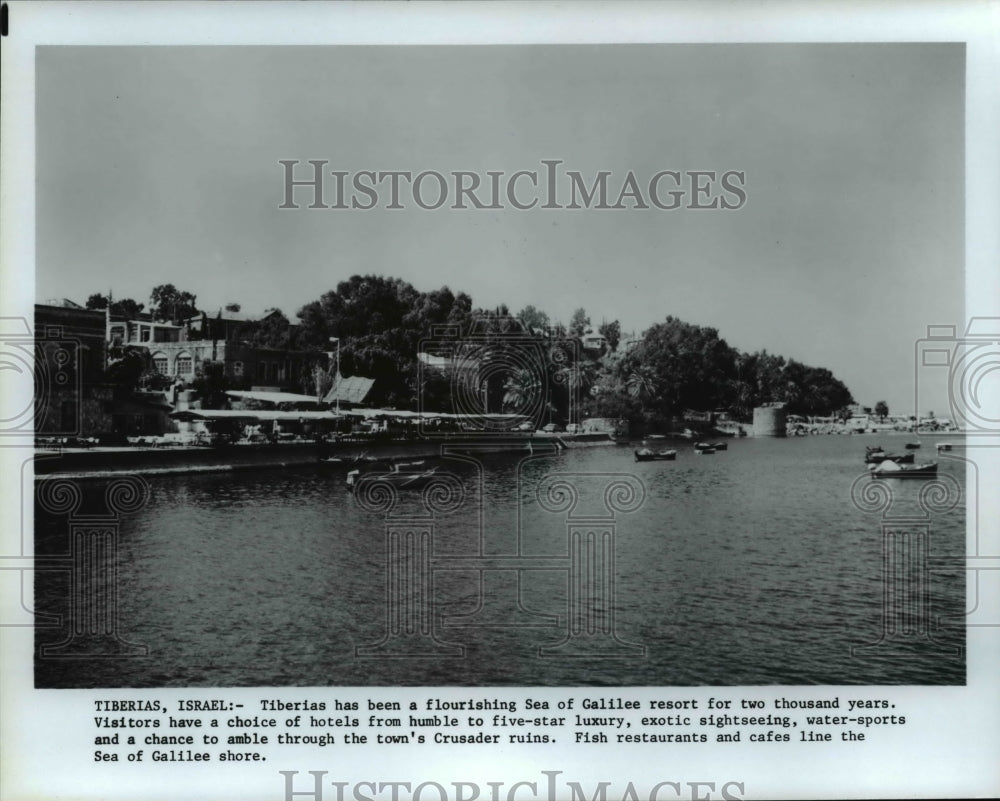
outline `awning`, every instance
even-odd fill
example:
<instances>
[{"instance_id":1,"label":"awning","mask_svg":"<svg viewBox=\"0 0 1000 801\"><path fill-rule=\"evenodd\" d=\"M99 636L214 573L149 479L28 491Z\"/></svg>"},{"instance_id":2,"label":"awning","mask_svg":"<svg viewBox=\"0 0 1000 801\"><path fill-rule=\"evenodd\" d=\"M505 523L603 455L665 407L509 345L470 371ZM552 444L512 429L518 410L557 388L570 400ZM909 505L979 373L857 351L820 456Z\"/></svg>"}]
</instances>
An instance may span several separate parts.
<instances>
[{"instance_id":1,"label":"awning","mask_svg":"<svg viewBox=\"0 0 1000 801\"><path fill-rule=\"evenodd\" d=\"M245 411L239 410L198 410L173 411L170 416L174 419L184 422L188 422L196 420L219 421L244 421L252 423L264 421L335 421L338 417L335 413L327 411L288 411L266 410Z\"/></svg>"},{"instance_id":2,"label":"awning","mask_svg":"<svg viewBox=\"0 0 1000 801\"><path fill-rule=\"evenodd\" d=\"M224 394L241 399L249 399L262 402L281 403L308 403L319 405L323 403L314 396L304 395L294 393L267 391L249 391L229 390Z\"/></svg>"}]
</instances>

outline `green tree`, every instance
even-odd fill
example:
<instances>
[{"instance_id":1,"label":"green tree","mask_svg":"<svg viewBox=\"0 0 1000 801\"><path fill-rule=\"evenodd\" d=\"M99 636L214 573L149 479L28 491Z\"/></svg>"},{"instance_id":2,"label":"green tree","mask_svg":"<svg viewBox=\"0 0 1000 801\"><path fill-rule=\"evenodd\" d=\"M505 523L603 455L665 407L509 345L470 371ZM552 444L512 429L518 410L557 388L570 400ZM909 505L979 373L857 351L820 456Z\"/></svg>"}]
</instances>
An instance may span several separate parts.
<instances>
[{"instance_id":1,"label":"green tree","mask_svg":"<svg viewBox=\"0 0 1000 801\"><path fill-rule=\"evenodd\" d=\"M549 316L544 312L531 305L527 305L517 314L517 318L523 323L528 331L539 330L547 330L549 326Z\"/></svg>"},{"instance_id":2,"label":"green tree","mask_svg":"<svg viewBox=\"0 0 1000 801\"><path fill-rule=\"evenodd\" d=\"M569 334L576 337L582 337L584 333L590 325L590 319L585 310L582 306L574 311L569 324Z\"/></svg>"},{"instance_id":3,"label":"green tree","mask_svg":"<svg viewBox=\"0 0 1000 801\"><path fill-rule=\"evenodd\" d=\"M504 388L503 403L503 412L509 413L519 409L529 408L533 401L540 396L543 390L542 383L534 371L527 369L519 369L507 378Z\"/></svg>"},{"instance_id":4,"label":"green tree","mask_svg":"<svg viewBox=\"0 0 1000 801\"><path fill-rule=\"evenodd\" d=\"M616 320L611 322L603 322L599 327L598 331L605 340L608 346L611 351L616 351L621 338L621 329L619 321Z\"/></svg>"},{"instance_id":5,"label":"green tree","mask_svg":"<svg viewBox=\"0 0 1000 801\"><path fill-rule=\"evenodd\" d=\"M737 352L719 337L716 329L692 325L670 316L664 322L652 327L646 332L642 341L623 362L621 367L626 377L634 372L646 376L655 376L657 390L652 409L663 416L675 416L687 409L711 411L726 405L730 396L732 383L736 376L736 364Z\"/></svg>"},{"instance_id":6,"label":"green tree","mask_svg":"<svg viewBox=\"0 0 1000 801\"><path fill-rule=\"evenodd\" d=\"M881 400L876 403L875 408L875 413L879 418L883 423L885 419L889 414L889 408L885 400Z\"/></svg>"},{"instance_id":7,"label":"green tree","mask_svg":"<svg viewBox=\"0 0 1000 801\"><path fill-rule=\"evenodd\" d=\"M126 298L117 300L111 302L111 312L113 315L123 317L130 320L134 319L142 312L144 305L130 298ZM96 293L89 296L86 302L86 308L93 310L103 310L107 308L108 304L108 296Z\"/></svg>"},{"instance_id":8,"label":"green tree","mask_svg":"<svg viewBox=\"0 0 1000 801\"><path fill-rule=\"evenodd\" d=\"M117 345L108 348L108 364L105 373L105 381L113 386L113 391L116 397L127 397L138 389L151 390L162 390L171 385L172 379L159 373L153 365L150 352L145 347L126 345Z\"/></svg>"},{"instance_id":9,"label":"green tree","mask_svg":"<svg viewBox=\"0 0 1000 801\"><path fill-rule=\"evenodd\" d=\"M629 396L644 404L651 404L658 395L658 383L652 368L637 364L629 373L625 384Z\"/></svg>"},{"instance_id":10,"label":"green tree","mask_svg":"<svg viewBox=\"0 0 1000 801\"><path fill-rule=\"evenodd\" d=\"M196 376L192 382L192 388L198 391L202 403L202 407L208 409L223 409L229 406L226 391L233 388L230 378L226 375L224 362L218 361L205 361L200 364L197 370Z\"/></svg>"},{"instance_id":11,"label":"green tree","mask_svg":"<svg viewBox=\"0 0 1000 801\"><path fill-rule=\"evenodd\" d=\"M94 293L89 296L85 304L85 308L89 310L103 310L107 308L108 302L107 296L99 293Z\"/></svg>"},{"instance_id":12,"label":"green tree","mask_svg":"<svg viewBox=\"0 0 1000 801\"><path fill-rule=\"evenodd\" d=\"M195 316L198 312L196 305L196 296L190 292L178 290L173 284L163 284L154 287L151 293L150 302L150 311L155 320L179 323Z\"/></svg>"},{"instance_id":13,"label":"green tree","mask_svg":"<svg viewBox=\"0 0 1000 801\"><path fill-rule=\"evenodd\" d=\"M240 326L238 339L256 347L275 349L292 349L296 347L292 334L293 330L289 321L280 309L272 309L260 320L248 321Z\"/></svg>"}]
</instances>

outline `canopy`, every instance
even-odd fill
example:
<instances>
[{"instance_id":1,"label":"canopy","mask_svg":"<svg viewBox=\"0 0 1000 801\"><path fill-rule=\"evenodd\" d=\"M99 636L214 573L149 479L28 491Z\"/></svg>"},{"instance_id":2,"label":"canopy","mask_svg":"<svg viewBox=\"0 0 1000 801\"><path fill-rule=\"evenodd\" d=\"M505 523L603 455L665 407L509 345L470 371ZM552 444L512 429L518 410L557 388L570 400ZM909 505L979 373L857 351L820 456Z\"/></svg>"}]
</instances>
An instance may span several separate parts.
<instances>
[{"instance_id":1,"label":"canopy","mask_svg":"<svg viewBox=\"0 0 1000 801\"><path fill-rule=\"evenodd\" d=\"M317 405L323 403L314 396L304 395L294 393L271 391L254 391L226 390L226 395L241 399L249 399L262 402L281 403L309 403Z\"/></svg>"},{"instance_id":2,"label":"canopy","mask_svg":"<svg viewBox=\"0 0 1000 801\"><path fill-rule=\"evenodd\" d=\"M170 416L174 419L185 422L196 420L218 420L255 422L266 421L304 421L327 420L332 421L337 419L337 414L327 411L293 411L259 410L250 411L234 410L195 410L174 411Z\"/></svg>"}]
</instances>

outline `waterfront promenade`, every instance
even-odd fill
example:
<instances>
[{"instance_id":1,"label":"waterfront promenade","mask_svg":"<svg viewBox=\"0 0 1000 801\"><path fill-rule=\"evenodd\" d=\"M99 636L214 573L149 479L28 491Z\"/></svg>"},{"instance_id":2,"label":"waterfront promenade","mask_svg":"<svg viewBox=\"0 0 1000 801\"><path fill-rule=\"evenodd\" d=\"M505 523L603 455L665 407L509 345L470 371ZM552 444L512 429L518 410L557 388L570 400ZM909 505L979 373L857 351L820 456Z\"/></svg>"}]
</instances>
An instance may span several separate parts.
<instances>
[{"instance_id":1,"label":"waterfront promenade","mask_svg":"<svg viewBox=\"0 0 1000 801\"><path fill-rule=\"evenodd\" d=\"M613 445L616 441L606 434L579 434L514 433L496 436L477 434L419 438L349 437L339 441L304 440L272 443L213 446L174 445L161 447L135 446L52 449L37 449L33 467L36 477L51 475L79 478L105 478L121 475L160 475L217 472L234 472L267 468L289 468L322 464L338 465L337 458L347 462L362 457L390 460L404 458L433 458L450 449L474 446L477 452L530 452L536 448L556 449Z\"/></svg>"}]
</instances>

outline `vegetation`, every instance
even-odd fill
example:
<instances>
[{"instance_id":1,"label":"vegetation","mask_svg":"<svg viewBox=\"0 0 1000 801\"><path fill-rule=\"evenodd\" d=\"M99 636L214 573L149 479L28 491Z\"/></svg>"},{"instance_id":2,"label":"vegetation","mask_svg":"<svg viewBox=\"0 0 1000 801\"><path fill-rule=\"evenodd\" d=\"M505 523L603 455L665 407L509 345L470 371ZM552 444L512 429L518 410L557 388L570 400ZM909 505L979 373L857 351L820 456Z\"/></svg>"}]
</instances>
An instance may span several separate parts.
<instances>
[{"instance_id":1,"label":"vegetation","mask_svg":"<svg viewBox=\"0 0 1000 801\"><path fill-rule=\"evenodd\" d=\"M234 389L231 379L225 375L225 363L218 361L207 361L199 365L195 378L192 382L192 388L198 391L202 403L202 407L208 409L225 409L228 405L227 390Z\"/></svg>"},{"instance_id":2,"label":"vegetation","mask_svg":"<svg viewBox=\"0 0 1000 801\"><path fill-rule=\"evenodd\" d=\"M155 320L180 323L193 317L199 312L196 306L196 296L186 291L180 291L171 283L155 286L151 292L150 303L150 312Z\"/></svg>"},{"instance_id":3,"label":"vegetation","mask_svg":"<svg viewBox=\"0 0 1000 801\"><path fill-rule=\"evenodd\" d=\"M130 319L134 318L140 314L144 308L144 304L138 303L131 298L121 299L122 300L111 301L111 313L115 315L122 316ZM98 293L89 296L84 307L90 310L103 310L108 307L109 297Z\"/></svg>"},{"instance_id":4,"label":"vegetation","mask_svg":"<svg viewBox=\"0 0 1000 801\"><path fill-rule=\"evenodd\" d=\"M805 415L839 414L854 401L848 388L828 370L762 351L746 354L730 346L714 328L693 325L672 316L646 330L638 342L620 353L621 327L618 321L602 322L598 329L606 344L602 350L582 348L579 338L592 324L585 308L575 310L568 326L552 321L547 313L529 304L513 317L505 305L492 310L474 309L470 295L444 287L424 293L401 279L372 275L355 275L298 310L296 326L277 308L260 319L243 323L232 336L257 347L331 352L339 344L341 374L377 377L370 402L399 409L454 409L471 399L490 413L541 409L551 420L564 424L569 417L598 416L624 418L647 426L666 426L689 412L726 412L737 420L748 421L756 405L783 402L790 413ZM150 312L157 319L185 320L197 313L195 295L165 283L152 289ZM217 401L227 386L221 365L204 364L194 384ZM332 379L328 372L309 370L297 378L305 392L326 392ZM87 304L96 308L108 299L94 294ZM422 365L418 354L429 354L434 366ZM889 409L880 401L876 413L886 416ZM227 311L238 312L239 304L229 304Z\"/></svg>"},{"instance_id":5,"label":"vegetation","mask_svg":"<svg viewBox=\"0 0 1000 801\"><path fill-rule=\"evenodd\" d=\"M170 385L171 380L157 371L153 365L151 355L145 347L125 345L108 348L108 364L105 373L105 381L115 386L116 392L120 395L126 396L139 389L148 390L161 390Z\"/></svg>"}]
</instances>

